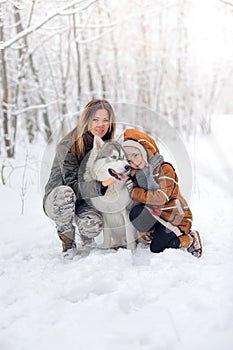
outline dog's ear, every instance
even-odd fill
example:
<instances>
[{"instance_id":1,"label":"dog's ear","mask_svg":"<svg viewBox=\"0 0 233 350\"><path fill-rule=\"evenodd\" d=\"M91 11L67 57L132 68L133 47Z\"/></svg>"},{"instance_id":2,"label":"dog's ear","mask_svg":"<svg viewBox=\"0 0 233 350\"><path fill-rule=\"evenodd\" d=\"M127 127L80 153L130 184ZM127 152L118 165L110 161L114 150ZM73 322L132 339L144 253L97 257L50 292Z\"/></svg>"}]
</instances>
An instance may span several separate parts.
<instances>
[{"instance_id":1,"label":"dog's ear","mask_svg":"<svg viewBox=\"0 0 233 350\"><path fill-rule=\"evenodd\" d=\"M104 141L97 135L95 135L94 138L93 144L93 148L97 150L97 151L101 149L104 144Z\"/></svg>"},{"instance_id":2,"label":"dog's ear","mask_svg":"<svg viewBox=\"0 0 233 350\"><path fill-rule=\"evenodd\" d=\"M117 137L116 142L117 142L122 146L123 146L124 138L124 133L121 134Z\"/></svg>"}]
</instances>

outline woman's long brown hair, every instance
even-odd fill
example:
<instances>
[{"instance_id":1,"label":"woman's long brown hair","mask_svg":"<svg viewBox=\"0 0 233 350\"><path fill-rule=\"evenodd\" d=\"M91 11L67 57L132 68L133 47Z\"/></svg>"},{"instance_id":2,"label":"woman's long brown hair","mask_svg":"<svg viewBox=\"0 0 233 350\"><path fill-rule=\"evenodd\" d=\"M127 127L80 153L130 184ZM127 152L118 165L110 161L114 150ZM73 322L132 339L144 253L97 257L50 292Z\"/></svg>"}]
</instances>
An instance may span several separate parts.
<instances>
[{"instance_id":1,"label":"woman's long brown hair","mask_svg":"<svg viewBox=\"0 0 233 350\"><path fill-rule=\"evenodd\" d=\"M99 99L94 99L90 101L85 107L80 117L80 119L77 125L68 135L72 135L72 144L71 151L76 154L77 154L79 158L85 156L85 149L84 136L88 129L89 124L96 111L100 109L104 109L108 111L110 125L108 131L109 135L109 139L113 139L115 134L116 126L115 114L110 104L107 100Z\"/></svg>"}]
</instances>

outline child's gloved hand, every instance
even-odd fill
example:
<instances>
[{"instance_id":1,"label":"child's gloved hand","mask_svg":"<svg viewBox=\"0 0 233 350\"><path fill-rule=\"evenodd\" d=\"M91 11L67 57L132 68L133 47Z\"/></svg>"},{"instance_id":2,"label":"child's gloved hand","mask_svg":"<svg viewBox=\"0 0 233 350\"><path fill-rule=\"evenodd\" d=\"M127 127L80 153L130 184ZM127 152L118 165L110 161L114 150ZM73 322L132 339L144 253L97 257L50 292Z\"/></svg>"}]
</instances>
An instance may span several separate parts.
<instances>
[{"instance_id":1,"label":"child's gloved hand","mask_svg":"<svg viewBox=\"0 0 233 350\"><path fill-rule=\"evenodd\" d=\"M128 191L129 193L130 195L132 191L135 186L134 182L130 179L132 178L128 178L125 183Z\"/></svg>"}]
</instances>

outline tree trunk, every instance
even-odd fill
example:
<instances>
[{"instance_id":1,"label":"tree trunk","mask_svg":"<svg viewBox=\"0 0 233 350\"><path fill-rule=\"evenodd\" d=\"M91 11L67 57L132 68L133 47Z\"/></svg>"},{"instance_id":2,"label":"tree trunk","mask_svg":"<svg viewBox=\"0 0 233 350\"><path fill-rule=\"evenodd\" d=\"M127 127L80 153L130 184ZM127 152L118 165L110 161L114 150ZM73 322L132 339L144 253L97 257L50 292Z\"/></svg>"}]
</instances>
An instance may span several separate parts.
<instances>
[{"instance_id":1,"label":"tree trunk","mask_svg":"<svg viewBox=\"0 0 233 350\"><path fill-rule=\"evenodd\" d=\"M8 158L12 158L14 155L14 151L12 147L9 130L9 119L8 112L9 96L8 92L9 90L7 74L7 68L5 54L5 49L1 49L0 51L1 73L2 89L3 93L2 104L3 129L3 136L6 153ZM1 16L0 19L0 42L4 42L3 23Z\"/></svg>"},{"instance_id":2,"label":"tree trunk","mask_svg":"<svg viewBox=\"0 0 233 350\"><path fill-rule=\"evenodd\" d=\"M80 104L82 91L81 78L81 62L80 53L79 44L77 40L76 20L76 14L73 14L72 19L73 17L73 32L75 43L76 54L77 62L77 97L78 107Z\"/></svg>"},{"instance_id":3,"label":"tree trunk","mask_svg":"<svg viewBox=\"0 0 233 350\"><path fill-rule=\"evenodd\" d=\"M27 46L27 40L25 36L22 41L24 46L19 46L18 53L18 60L17 65L18 77L16 85L15 102L15 110L18 110L18 105L19 93L21 90L22 96L22 105L25 110L29 105L26 90L26 86L25 86L27 79L26 72L24 68L25 57L25 53ZM34 139L33 128L33 121L30 115L29 116L26 111L24 114L26 123L26 128L28 135L30 144ZM14 6L14 17L16 32L18 34L23 31L22 20L21 21L20 10ZM13 143L15 148L16 137L17 121L17 116L14 114L12 122L12 127L15 128L13 135Z\"/></svg>"},{"instance_id":4,"label":"tree trunk","mask_svg":"<svg viewBox=\"0 0 233 350\"><path fill-rule=\"evenodd\" d=\"M35 81L38 87L37 91L40 102L44 105L42 113L42 117L44 124L44 130L46 137L46 141L52 140L51 139L52 131L50 122L49 117L48 110L46 104L46 100L45 100L41 91L42 90L40 84L39 76L33 60L32 54L29 54L29 62L32 73Z\"/></svg>"}]
</instances>

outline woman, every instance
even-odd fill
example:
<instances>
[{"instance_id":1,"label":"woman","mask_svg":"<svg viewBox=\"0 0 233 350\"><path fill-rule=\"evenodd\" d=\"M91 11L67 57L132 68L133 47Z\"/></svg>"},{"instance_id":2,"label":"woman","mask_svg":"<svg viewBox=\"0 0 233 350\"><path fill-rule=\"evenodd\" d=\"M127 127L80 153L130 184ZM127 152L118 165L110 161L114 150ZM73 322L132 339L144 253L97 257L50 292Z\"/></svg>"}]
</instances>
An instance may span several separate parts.
<instances>
[{"instance_id":1,"label":"woman","mask_svg":"<svg viewBox=\"0 0 233 350\"><path fill-rule=\"evenodd\" d=\"M94 242L94 237L98 236L102 229L102 217L100 213L86 203L82 195L85 194L85 198L90 198L104 195L107 189L107 186L114 182L113 178L103 182L95 181L86 182L82 181L82 175L80 168L86 160L85 156L93 147L94 134L100 136L104 141L109 140L114 138L116 124L115 123L115 116L112 108L108 101L104 100L92 100L84 108L77 126L68 134L58 144L49 179L45 188L45 195L43 201L45 214L55 221L58 235L62 242L63 251L63 255L71 257L76 254L75 233L75 228L73 224L74 217L84 246L91 246Z\"/></svg>"},{"instance_id":2,"label":"woman","mask_svg":"<svg viewBox=\"0 0 233 350\"><path fill-rule=\"evenodd\" d=\"M130 220L137 230L142 233L142 237L150 241L150 250L155 253L161 252L168 248L179 248L184 249L196 257L202 256L202 246L200 236L197 231L191 231L192 219L192 213L187 203L180 193L179 188L177 175L172 165L164 161L155 142L151 137L136 129L127 129L124 133L124 138L123 147L127 154L128 161L132 169L130 178L128 181L127 186L133 200L139 202L130 210Z\"/></svg>"}]
</instances>

